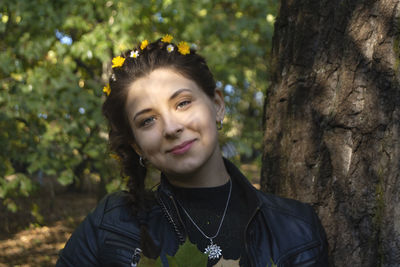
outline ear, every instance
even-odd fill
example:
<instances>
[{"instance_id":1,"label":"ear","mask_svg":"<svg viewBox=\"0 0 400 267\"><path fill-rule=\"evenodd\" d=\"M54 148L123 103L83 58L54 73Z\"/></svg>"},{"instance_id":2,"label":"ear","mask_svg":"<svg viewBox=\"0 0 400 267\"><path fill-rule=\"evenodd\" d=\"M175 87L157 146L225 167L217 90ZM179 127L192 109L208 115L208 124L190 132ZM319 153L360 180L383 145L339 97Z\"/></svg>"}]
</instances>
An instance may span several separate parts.
<instances>
[{"instance_id":1,"label":"ear","mask_svg":"<svg viewBox=\"0 0 400 267\"><path fill-rule=\"evenodd\" d=\"M225 106L223 94L221 90L216 89L214 95L214 104L216 112L216 121L218 122L224 119L225 113Z\"/></svg>"}]
</instances>

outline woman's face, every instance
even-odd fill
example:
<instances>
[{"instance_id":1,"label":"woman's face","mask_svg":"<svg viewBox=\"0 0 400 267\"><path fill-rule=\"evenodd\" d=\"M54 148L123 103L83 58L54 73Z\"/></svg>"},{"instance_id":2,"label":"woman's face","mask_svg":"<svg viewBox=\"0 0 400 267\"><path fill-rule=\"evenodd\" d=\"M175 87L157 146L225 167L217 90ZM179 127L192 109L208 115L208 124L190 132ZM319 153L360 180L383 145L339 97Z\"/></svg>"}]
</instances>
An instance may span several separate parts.
<instances>
[{"instance_id":1,"label":"woman's face","mask_svg":"<svg viewBox=\"0 0 400 267\"><path fill-rule=\"evenodd\" d=\"M133 147L140 155L166 174L180 176L195 173L208 165L219 153L216 123L224 117L224 103L220 91L216 91L214 98L211 98L204 93L195 82L184 77L172 69L164 68L155 70L148 75L137 80L130 85L126 105L126 110L135 140Z\"/></svg>"}]
</instances>

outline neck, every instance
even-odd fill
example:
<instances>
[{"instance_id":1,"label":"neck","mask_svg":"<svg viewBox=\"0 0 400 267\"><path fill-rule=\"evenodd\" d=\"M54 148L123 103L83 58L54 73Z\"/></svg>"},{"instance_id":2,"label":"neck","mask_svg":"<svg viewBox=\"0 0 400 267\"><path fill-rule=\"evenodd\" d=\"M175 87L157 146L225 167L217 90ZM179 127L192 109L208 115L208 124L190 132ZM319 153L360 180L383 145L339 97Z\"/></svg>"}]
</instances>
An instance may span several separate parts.
<instances>
[{"instance_id":1,"label":"neck","mask_svg":"<svg viewBox=\"0 0 400 267\"><path fill-rule=\"evenodd\" d=\"M227 183L230 180L229 175L225 167L223 159L219 148L213 153L213 154L201 167L194 171L190 173L180 174L166 174L167 179L172 185L180 187L192 188L209 187L213 187L220 186Z\"/></svg>"}]
</instances>

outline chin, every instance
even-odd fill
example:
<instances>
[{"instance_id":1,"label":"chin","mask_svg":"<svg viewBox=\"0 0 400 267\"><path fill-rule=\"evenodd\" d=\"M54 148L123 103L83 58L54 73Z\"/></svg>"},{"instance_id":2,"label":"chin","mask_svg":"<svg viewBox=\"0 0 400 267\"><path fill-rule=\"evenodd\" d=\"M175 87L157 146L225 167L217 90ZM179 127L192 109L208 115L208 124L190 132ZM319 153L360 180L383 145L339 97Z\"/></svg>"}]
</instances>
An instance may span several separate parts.
<instances>
[{"instance_id":1,"label":"chin","mask_svg":"<svg viewBox=\"0 0 400 267\"><path fill-rule=\"evenodd\" d=\"M173 167L175 168L170 168L169 167L168 172L177 176L186 176L195 173L199 169L200 165L201 164L195 164L191 163L193 164L186 164L178 166Z\"/></svg>"},{"instance_id":2,"label":"chin","mask_svg":"<svg viewBox=\"0 0 400 267\"><path fill-rule=\"evenodd\" d=\"M174 175L175 176L185 176L196 173L201 167L205 164L206 160L198 159L194 159L180 160L168 166L165 170L166 173L169 173Z\"/></svg>"}]
</instances>

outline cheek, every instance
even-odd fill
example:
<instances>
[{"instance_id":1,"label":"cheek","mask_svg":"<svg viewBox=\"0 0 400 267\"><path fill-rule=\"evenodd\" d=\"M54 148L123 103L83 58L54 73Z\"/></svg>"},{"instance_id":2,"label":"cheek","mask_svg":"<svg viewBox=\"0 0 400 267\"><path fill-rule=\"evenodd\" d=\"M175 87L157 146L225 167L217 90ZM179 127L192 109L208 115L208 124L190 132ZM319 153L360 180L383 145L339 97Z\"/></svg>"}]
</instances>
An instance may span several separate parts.
<instances>
[{"instance_id":1,"label":"cheek","mask_svg":"<svg viewBox=\"0 0 400 267\"><path fill-rule=\"evenodd\" d=\"M191 114L193 115L185 117L185 123L187 127L200 133L205 136L210 136L210 138L216 135L217 135L217 131L216 127L215 116L212 111L206 108L202 108L204 109L199 109L194 113Z\"/></svg>"},{"instance_id":2,"label":"cheek","mask_svg":"<svg viewBox=\"0 0 400 267\"><path fill-rule=\"evenodd\" d=\"M146 131L144 132L135 134L136 141L138 145L142 152L146 155L148 155L152 153L157 150L160 146L160 138L158 132L159 131Z\"/></svg>"}]
</instances>

